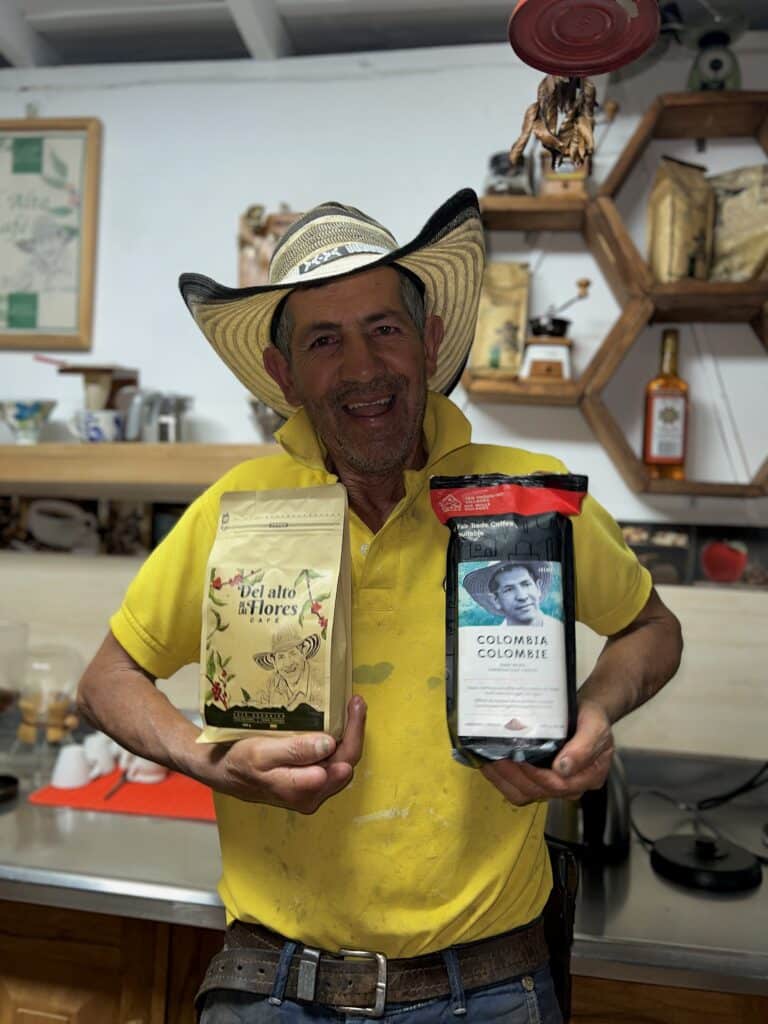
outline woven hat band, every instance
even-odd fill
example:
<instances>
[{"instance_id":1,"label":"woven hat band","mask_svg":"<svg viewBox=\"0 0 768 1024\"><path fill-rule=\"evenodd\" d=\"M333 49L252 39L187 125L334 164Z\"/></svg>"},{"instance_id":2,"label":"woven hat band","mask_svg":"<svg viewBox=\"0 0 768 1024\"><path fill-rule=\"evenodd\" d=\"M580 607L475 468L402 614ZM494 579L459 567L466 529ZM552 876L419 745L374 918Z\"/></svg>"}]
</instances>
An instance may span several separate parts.
<instances>
[{"instance_id":1,"label":"woven hat band","mask_svg":"<svg viewBox=\"0 0 768 1024\"><path fill-rule=\"evenodd\" d=\"M387 254L391 250L378 247L364 246L358 243L350 243L317 253L314 257L302 263L288 274L280 283L284 285L301 283L344 274L360 269Z\"/></svg>"},{"instance_id":2,"label":"woven hat band","mask_svg":"<svg viewBox=\"0 0 768 1024\"><path fill-rule=\"evenodd\" d=\"M269 271L269 284L295 283L305 279L319 268L349 256L364 254L371 254L379 257L397 249L397 242L387 230L375 222L352 215L340 216L337 211L334 215L316 215L308 217L305 223L299 222L280 240L272 258Z\"/></svg>"}]
</instances>

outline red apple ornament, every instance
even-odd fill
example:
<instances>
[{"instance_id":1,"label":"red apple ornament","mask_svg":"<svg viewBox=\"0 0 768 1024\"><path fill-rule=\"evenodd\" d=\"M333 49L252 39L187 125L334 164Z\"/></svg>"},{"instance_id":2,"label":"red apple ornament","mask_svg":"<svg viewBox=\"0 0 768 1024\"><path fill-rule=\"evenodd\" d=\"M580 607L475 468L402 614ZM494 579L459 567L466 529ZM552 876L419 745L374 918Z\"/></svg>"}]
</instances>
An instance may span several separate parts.
<instances>
[{"instance_id":1,"label":"red apple ornament","mask_svg":"<svg viewBox=\"0 0 768 1024\"><path fill-rule=\"evenodd\" d=\"M702 569L707 578L713 582L724 583L733 583L740 579L747 565L748 553L746 545L738 541L712 540L703 545L700 558Z\"/></svg>"}]
</instances>

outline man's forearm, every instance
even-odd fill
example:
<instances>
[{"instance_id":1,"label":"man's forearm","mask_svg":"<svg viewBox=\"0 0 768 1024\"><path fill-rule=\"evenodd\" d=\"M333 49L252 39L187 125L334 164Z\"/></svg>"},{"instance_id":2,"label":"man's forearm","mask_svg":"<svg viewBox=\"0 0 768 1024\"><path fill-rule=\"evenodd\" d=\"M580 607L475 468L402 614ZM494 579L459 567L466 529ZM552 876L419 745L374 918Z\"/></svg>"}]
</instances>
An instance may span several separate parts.
<instances>
[{"instance_id":1,"label":"man's forearm","mask_svg":"<svg viewBox=\"0 0 768 1024\"><path fill-rule=\"evenodd\" d=\"M654 590L642 612L627 629L608 639L590 675L579 690L579 702L591 700L601 705L613 723L650 699L675 673L679 665L682 648L682 636L678 620L665 606Z\"/></svg>"},{"instance_id":2,"label":"man's forearm","mask_svg":"<svg viewBox=\"0 0 768 1024\"><path fill-rule=\"evenodd\" d=\"M288 733L276 736L255 735L232 743L197 744L196 740L200 732L155 686L153 677L144 672L110 632L86 671L78 689L78 706L86 719L132 752L193 777L217 790L243 800L279 806L302 813L313 813L327 799L348 785L362 753L366 707L361 697L354 697L348 705L345 731L339 743L324 733Z\"/></svg>"},{"instance_id":3,"label":"man's forearm","mask_svg":"<svg viewBox=\"0 0 768 1024\"><path fill-rule=\"evenodd\" d=\"M79 709L89 722L115 739L119 744L132 752L164 765L170 769L196 775L192 763L198 729L156 687L152 679L130 660L110 634L83 676L78 693Z\"/></svg>"}]
</instances>

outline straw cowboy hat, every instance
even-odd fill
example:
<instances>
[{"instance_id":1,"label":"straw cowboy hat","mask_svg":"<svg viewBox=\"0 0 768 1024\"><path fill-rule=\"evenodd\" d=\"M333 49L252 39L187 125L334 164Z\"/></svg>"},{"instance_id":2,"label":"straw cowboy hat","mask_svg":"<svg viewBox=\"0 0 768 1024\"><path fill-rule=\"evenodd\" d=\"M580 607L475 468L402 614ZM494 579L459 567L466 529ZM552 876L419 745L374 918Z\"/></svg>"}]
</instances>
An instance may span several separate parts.
<instances>
[{"instance_id":1,"label":"straw cowboy hat","mask_svg":"<svg viewBox=\"0 0 768 1024\"><path fill-rule=\"evenodd\" d=\"M267 652L260 652L252 656L258 665L265 670L272 670L275 666L275 655L298 647L305 659L313 658L318 652L320 644L320 638L318 634L314 634L304 637L295 626L289 626L282 629L276 629L272 636L271 650Z\"/></svg>"},{"instance_id":2,"label":"straw cowboy hat","mask_svg":"<svg viewBox=\"0 0 768 1024\"><path fill-rule=\"evenodd\" d=\"M473 340L484 265L484 238L476 193L466 188L447 200L431 217L413 241L401 247L386 228L359 210L332 201L314 208L291 225L280 240L271 259L268 285L231 289L200 274L181 274L178 287L187 306L209 343L249 391L284 417L296 410L287 403L280 388L264 369L262 354L271 341L271 321L277 306L292 290L303 285L326 281L358 271L391 265L404 268L423 285L426 314L441 316L445 330L434 375L428 380L429 389L448 394L459 380Z\"/></svg>"},{"instance_id":3,"label":"straw cowboy hat","mask_svg":"<svg viewBox=\"0 0 768 1024\"><path fill-rule=\"evenodd\" d=\"M480 606L491 614L497 616L502 614L493 602L494 594L491 585L494 577L505 571L516 568L526 569L538 585L542 595L546 593L551 582L552 576L551 565L547 562L519 559L496 562L484 568L475 570L466 575L462 584L465 589Z\"/></svg>"}]
</instances>

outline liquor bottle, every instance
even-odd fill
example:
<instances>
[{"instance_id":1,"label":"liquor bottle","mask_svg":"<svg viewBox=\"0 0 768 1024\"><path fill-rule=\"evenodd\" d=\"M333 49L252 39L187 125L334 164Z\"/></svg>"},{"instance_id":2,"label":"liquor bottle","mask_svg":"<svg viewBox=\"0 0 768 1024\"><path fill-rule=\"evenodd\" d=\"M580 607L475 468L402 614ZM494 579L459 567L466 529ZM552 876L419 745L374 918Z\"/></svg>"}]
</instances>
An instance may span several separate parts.
<instances>
[{"instance_id":1,"label":"liquor bottle","mask_svg":"<svg viewBox=\"0 0 768 1024\"><path fill-rule=\"evenodd\" d=\"M678 354L679 332L675 329L665 329L662 336L660 373L646 385L643 460L652 478L684 479L684 467L687 443L688 410L689 406L688 385L678 374Z\"/></svg>"}]
</instances>

